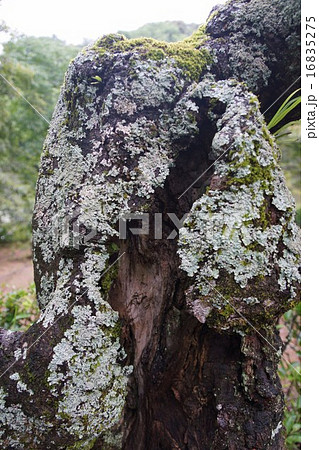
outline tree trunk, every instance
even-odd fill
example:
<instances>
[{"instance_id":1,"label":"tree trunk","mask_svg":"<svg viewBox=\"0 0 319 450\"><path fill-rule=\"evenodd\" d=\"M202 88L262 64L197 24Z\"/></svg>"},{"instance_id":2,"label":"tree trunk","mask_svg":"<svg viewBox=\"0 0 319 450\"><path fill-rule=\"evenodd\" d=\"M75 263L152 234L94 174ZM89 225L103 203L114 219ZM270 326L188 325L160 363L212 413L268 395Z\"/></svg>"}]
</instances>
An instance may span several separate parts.
<instances>
[{"instance_id":1,"label":"tree trunk","mask_svg":"<svg viewBox=\"0 0 319 450\"><path fill-rule=\"evenodd\" d=\"M191 39L171 45L147 39L129 41L118 35L108 35L82 51L70 65L43 149L33 224L34 262L38 301L42 311L40 319L25 333L1 331L1 352L0 441L3 448L62 449L66 448L123 449L284 449L282 432L283 396L276 370L282 345L274 326L279 316L299 301L299 267L298 229L294 221L294 203L279 166L279 153L258 106L257 94L263 111L299 77L299 41L300 9L298 1L241 0L214 8L206 24Z\"/></svg>"}]
</instances>

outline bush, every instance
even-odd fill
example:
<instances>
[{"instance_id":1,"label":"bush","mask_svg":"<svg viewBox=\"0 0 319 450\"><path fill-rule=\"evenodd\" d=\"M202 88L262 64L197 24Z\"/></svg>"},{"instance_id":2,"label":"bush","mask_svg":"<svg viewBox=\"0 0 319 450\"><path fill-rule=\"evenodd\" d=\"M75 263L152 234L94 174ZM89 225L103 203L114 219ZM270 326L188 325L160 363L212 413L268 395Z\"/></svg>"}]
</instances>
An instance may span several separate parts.
<instances>
[{"instance_id":1,"label":"bush","mask_svg":"<svg viewBox=\"0 0 319 450\"><path fill-rule=\"evenodd\" d=\"M301 437L301 375L300 354L301 338L300 317L301 309L299 304L296 308L285 313L283 317L284 324L278 327L285 326L288 328L289 332L284 344L284 348L290 347L290 349L294 354L295 361L290 363L286 358L281 360L279 368L279 374L282 384L285 396L285 402L286 404L284 420L283 424L286 430L286 446L288 450L293 450L300 449Z\"/></svg>"},{"instance_id":2,"label":"bush","mask_svg":"<svg viewBox=\"0 0 319 450\"><path fill-rule=\"evenodd\" d=\"M21 289L6 293L0 290L0 326L3 328L15 331L24 331L28 329L37 318L39 315L39 311L36 300L35 289L34 282L25 290Z\"/></svg>"}]
</instances>

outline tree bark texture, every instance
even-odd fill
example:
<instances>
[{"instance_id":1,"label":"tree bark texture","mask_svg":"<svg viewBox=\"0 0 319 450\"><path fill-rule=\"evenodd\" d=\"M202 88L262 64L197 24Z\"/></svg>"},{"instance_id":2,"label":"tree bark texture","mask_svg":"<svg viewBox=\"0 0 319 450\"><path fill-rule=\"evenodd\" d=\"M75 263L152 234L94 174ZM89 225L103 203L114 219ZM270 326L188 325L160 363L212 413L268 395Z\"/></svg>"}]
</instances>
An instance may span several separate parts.
<instances>
[{"instance_id":1,"label":"tree bark texture","mask_svg":"<svg viewBox=\"0 0 319 450\"><path fill-rule=\"evenodd\" d=\"M299 302L299 231L294 221L294 203L279 166L279 151L260 111L264 111L299 77L300 6L298 1L242 0L215 7L205 25L188 40L170 45L149 39L127 40L118 35L108 35L82 51L69 66L42 154L33 223L34 262L38 301L42 311L40 319L25 333L1 331L0 441L3 449L49 449L276 449L284 448L282 431L283 397L277 369L282 344L274 327L279 316ZM149 220L147 233L136 232L142 221L131 213L141 214ZM126 238L118 233L124 222ZM175 226L184 217L183 225L178 231Z\"/></svg>"}]
</instances>

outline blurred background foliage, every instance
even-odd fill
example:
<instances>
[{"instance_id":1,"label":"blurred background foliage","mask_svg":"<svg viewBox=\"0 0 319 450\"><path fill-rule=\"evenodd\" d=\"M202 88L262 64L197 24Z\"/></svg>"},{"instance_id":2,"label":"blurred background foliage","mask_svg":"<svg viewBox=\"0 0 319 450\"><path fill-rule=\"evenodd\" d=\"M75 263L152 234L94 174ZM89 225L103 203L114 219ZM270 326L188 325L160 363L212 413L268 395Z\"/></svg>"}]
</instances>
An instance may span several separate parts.
<instances>
[{"instance_id":1,"label":"blurred background foliage","mask_svg":"<svg viewBox=\"0 0 319 450\"><path fill-rule=\"evenodd\" d=\"M197 29L199 25L193 23L191 24L186 24L181 21L164 21L166 22L149 23L133 31L119 31L119 34L122 34L128 38L150 37L161 41L174 42L182 40L187 37L188 37Z\"/></svg>"},{"instance_id":2,"label":"blurred background foliage","mask_svg":"<svg viewBox=\"0 0 319 450\"><path fill-rule=\"evenodd\" d=\"M286 446L288 450L295 450L301 448L301 305L299 304L292 310L286 312L280 321L278 328L284 331L283 344L284 358L281 359L278 372L282 384L285 397L285 405L286 405L283 424L286 432Z\"/></svg>"},{"instance_id":3,"label":"blurred background foliage","mask_svg":"<svg viewBox=\"0 0 319 450\"><path fill-rule=\"evenodd\" d=\"M286 178L287 184L295 199L296 203L296 221L300 227L301 225L301 140L300 121L296 121L286 128L286 134L276 138L277 143L281 151L281 165Z\"/></svg>"},{"instance_id":4,"label":"blurred background foliage","mask_svg":"<svg viewBox=\"0 0 319 450\"><path fill-rule=\"evenodd\" d=\"M14 331L26 331L39 316L39 311L35 297L35 286L32 282L29 287L25 289L14 290L8 293L5 293L0 290L0 327Z\"/></svg>"},{"instance_id":5,"label":"blurred background foliage","mask_svg":"<svg viewBox=\"0 0 319 450\"><path fill-rule=\"evenodd\" d=\"M2 112L0 122L0 241L18 241L30 239L30 219L32 211L35 193L35 188L42 145L48 128L48 123L38 114L29 105L9 84L13 85L49 122L56 103L65 72L70 61L79 51L80 47L68 45L56 38L40 38L21 36L13 36L11 40L3 45L1 60L0 73L7 81L1 78L0 83L0 107Z\"/></svg>"},{"instance_id":6,"label":"blurred background foliage","mask_svg":"<svg viewBox=\"0 0 319 450\"><path fill-rule=\"evenodd\" d=\"M13 246L22 241L31 241L31 219L35 193L35 188L41 151L49 124L35 112L26 101L21 98L3 78L0 81L0 106L1 110L0 123L0 245L11 242ZM0 73L10 83L50 122L68 64L82 47L66 44L53 36L40 38L12 35L11 39L2 46ZM300 305L283 316L278 327L286 330L285 348L289 350L282 361L279 370L286 397L285 427L287 436L286 443L289 450L300 449ZM34 284L27 288L4 293L0 288L0 326L10 329L23 331L29 327L39 314L36 304ZM290 124L282 135L276 138L282 153L281 163L289 187L295 197L297 208L297 224L301 224L300 187L300 122L296 121ZM147 37L168 41L180 40L192 34L198 25L177 21L146 24L137 30L128 32L119 31L128 38ZM5 25L0 23L0 29L4 29ZM292 357L291 364L286 362Z\"/></svg>"}]
</instances>

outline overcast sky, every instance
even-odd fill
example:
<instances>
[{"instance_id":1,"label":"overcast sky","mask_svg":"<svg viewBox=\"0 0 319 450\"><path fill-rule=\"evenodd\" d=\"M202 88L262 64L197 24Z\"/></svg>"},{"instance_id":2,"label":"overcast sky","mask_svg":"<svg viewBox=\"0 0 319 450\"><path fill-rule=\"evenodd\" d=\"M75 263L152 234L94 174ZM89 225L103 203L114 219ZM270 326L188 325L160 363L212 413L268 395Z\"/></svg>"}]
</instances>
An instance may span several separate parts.
<instances>
[{"instance_id":1,"label":"overcast sky","mask_svg":"<svg viewBox=\"0 0 319 450\"><path fill-rule=\"evenodd\" d=\"M95 39L104 34L124 30L128 31L138 28L146 23L169 20L181 20L187 23L204 23L213 5L223 3L225 0L140 0L17 0L2 0L0 4L0 17L9 27L27 35L42 36L50 36L55 35L68 43L81 44L85 38L90 39Z\"/></svg>"}]
</instances>

